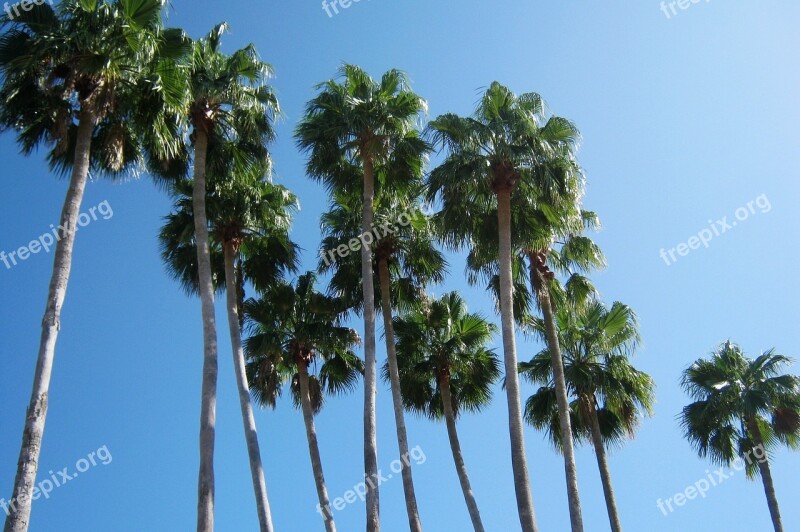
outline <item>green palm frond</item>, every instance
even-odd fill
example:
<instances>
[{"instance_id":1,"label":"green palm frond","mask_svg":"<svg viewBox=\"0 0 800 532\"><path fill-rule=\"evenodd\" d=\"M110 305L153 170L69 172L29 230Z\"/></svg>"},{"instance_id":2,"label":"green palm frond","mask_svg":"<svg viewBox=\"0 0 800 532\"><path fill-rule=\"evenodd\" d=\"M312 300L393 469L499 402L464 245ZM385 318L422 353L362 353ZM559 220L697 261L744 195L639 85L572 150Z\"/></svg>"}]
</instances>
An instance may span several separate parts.
<instances>
[{"instance_id":1,"label":"green palm frond","mask_svg":"<svg viewBox=\"0 0 800 532\"><path fill-rule=\"evenodd\" d=\"M440 389L440 379L448 377L455 415L462 411L478 412L491 402L493 384L500 378L501 370L499 359L487 346L497 331L496 327L479 314L469 313L465 302L457 292L450 292L437 299L426 299L420 306L409 311L393 321L397 343L397 351L401 389L405 408L432 419L439 419L444 415ZM384 379L388 379L388 366L383 369Z\"/></svg>"},{"instance_id":2,"label":"green palm frond","mask_svg":"<svg viewBox=\"0 0 800 532\"><path fill-rule=\"evenodd\" d=\"M778 354L772 349L753 359L746 357L739 346L728 341L720 346L709 358L699 359L683 372L681 384L694 401L684 408L679 418L686 437L701 457L708 457L715 463L728 465L736 458L744 458L747 452L760 445L769 453L781 443L795 449L800 435L800 379L796 376L782 373L791 362L790 358ZM756 463L748 462L747 474L752 478L760 473Z\"/></svg>"},{"instance_id":3,"label":"green palm frond","mask_svg":"<svg viewBox=\"0 0 800 532\"><path fill-rule=\"evenodd\" d=\"M347 308L341 299L323 294L316 290L316 276L312 271L299 276L295 284L279 281L264 289L259 299L250 299L245 303L246 329L250 335L245 344L249 374L258 375L257 370L268 359L282 379L263 379L251 381L251 388L255 398L271 398L273 404L280 392L272 391L271 384L280 387L289 382L295 406L300 406L298 364L305 364L309 372L309 391L313 412L318 413L324 405L325 396L353 392L363 371L363 363L353 351L360 341L356 331L340 325ZM321 367L315 373L316 361L321 361Z\"/></svg>"}]
</instances>

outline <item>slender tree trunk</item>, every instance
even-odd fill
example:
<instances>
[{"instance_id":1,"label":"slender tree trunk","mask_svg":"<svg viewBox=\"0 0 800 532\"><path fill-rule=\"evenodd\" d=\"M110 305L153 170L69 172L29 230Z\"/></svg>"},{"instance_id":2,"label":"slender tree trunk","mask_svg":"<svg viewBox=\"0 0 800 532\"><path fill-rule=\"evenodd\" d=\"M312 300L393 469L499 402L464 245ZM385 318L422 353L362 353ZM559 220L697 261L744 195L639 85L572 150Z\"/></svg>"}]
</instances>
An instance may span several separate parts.
<instances>
[{"instance_id":1,"label":"slender tree trunk","mask_svg":"<svg viewBox=\"0 0 800 532\"><path fill-rule=\"evenodd\" d=\"M591 418L591 435L602 483L608 515L612 532L622 532L622 528L615 496L611 479L610 468L608 462L599 422L598 414L593 402L593 398L586 397L585 400L589 409Z\"/></svg>"},{"instance_id":2,"label":"slender tree trunk","mask_svg":"<svg viewBox=\"0 0 800 532\"><path fill-rule=\"evenodd\" d=\"M547 283L542 274L531 260L531 278L544 318L546 337L549 350L551 354L557 400L562 445L565 467L569 508L572 532L584 532L578 487L577 471L572 434L568 394L564 373L563 359L560 348L549 289Z\"/></svg>"},{"instance_id":3,"label":"slender tree trunk","mask_svg":"<svg viewBox=\"0 0 800 532\"><path fill-rule=\"evenodd\" d=\"M499 253L500 299L505 371L513 471L518 512L523 532L537 532L537 528L530 486L525 449L517 363L513 306L511 227L511 189L497 191L499 232Z\"/></svg>"},{"instance_id":4,"label":"slender tree trunk","mask_svg":"<svg viewBox=\"0 0 800 532\"><path fill-rule=\"evenodd\" d=\"M770 466L768 461L760 462L759 460L758 466L761 474L769 509L775 532L783 532L783 525L772 476Z\"/></svg>"},{"instance_id":5,"label":"slender tree trunk","mask_svg":"<svg viewBox=\"0 0 800 532\"><path fill-rule=\"evenodd\" d=\"M297 360L299 377L302 409L308 442L310 457L321 511L327 532L336 532L336 528L332 514L329 498L324 477L314 422L309 390L309 376L305 360Z\"/></svg>"},{"instance_id":6,"label":"slender tree trunk","mask_svg":"<svg viewBox=\"0 0 800 532\"><path fill-rule=\"evenodd\" d=\"M451 391L450 386L450 379L449 375L445 375L440 378L440 389L448 435L451 449L462 490L475 532L484 532L484 529L475 497L468 476L461 449L457 431Z\"/></svg>"},{"instance_id":7,"label":"slender tree trunk","mask_svg":"<svg viewBox=\"0 0 800 532\"><path fill-rule=\"evenodd\" d=\"M366 508L367 519L366 526L367 532L380 532L380 515L376 417L377 376L376 364L375 313L374 288L371 245L364 242L361 250L362 270L362 284L364 296L364 316L365 330L364 337L365 371L364 379L365 391L364 414L364 435L365 481L367 485ZM374 168L372 158L367 154L363 154L364 178L362 228L364 235L372 231L373 217L374 185Z\"/></svg>"},{"instance_id":8,"label":"slender tree trunk","mask_svg":"<svg viewBox=\"0 0 800 532\"><path fill-rule=\"evenodd\" d=\"M770 467L769 462L769 457L765 456L763 461L759 460L758 465L762 480L774 529L775 532L783 532L783 525ZM763 443L763 439L761 433L755 420L748 420L747 425L754 443L756 447L761 447L766 456L766 452Z\"/></svg>"},{"instance_id":9,"label":"slender tree trunk","mask_svg":"<svg viewBox=\"0 0 800 532\"><path fill-rule=\"evenodd\" d=\"M273 527L256 427L245 367L245 363L239 319L239 302L237 282L235 267L235 251L233 242L226 242L224 247L225 261L226 292L229 330L233 355L236 380L253 485L256 501L259 523L261 532L273 532Z\"/></svg>"},{"instance_id":10,"label":"slender tree trunk","mask_svg":"<svg viewBox=\"0 0 800 532\"><path fill-rule=\"evenodd\" d=\"M214 458L216 407L216 394L218 369L216 325L214 310L214 290L211 272L209 239L205 204L206 198L206 162L208 139L206 132L201 128L195 128L193 210L198 266L199 288L201 303L203 327L204 351L200 427L200 463L198 481L198 501L197 532L214 532Z\"/></svg>"},{"instance_id":11,"label":"slender tree trunk","mask_svg":"<svg viewBox=\"0 0 800 532\"><path fill-rule=\"evenodd\" d=\"M33 491L37 473L48 405L49 389L60 322L61 311L65 298L71 268L73 247L81 205L90 167L91 144L96 118L90 110L84 108L80 114L73 167L69 186L61 214L58 238L44 316L31 397L27 411L12 499L3 532L23 532L28 530L30 518Z\"/></svg>"},{"instance_id":12,"label":"slender tree trunk","mask_svg":"<svg viewBox=\"0 0 800 532\"><path fill-rule=\"evenodd\" d=\"M391 286L388 262L382 257L379 261L379 276L381 292L381 302L387 351L391 387L397 436L402 465L402 475L406 505L411 532L422 532L422 527L419 516L411 469L408 459L409 455L407 434L404 416L404 410L400 387L400 381L398 363L396 352L390 295Z\"/></svg>"}]
</instances>

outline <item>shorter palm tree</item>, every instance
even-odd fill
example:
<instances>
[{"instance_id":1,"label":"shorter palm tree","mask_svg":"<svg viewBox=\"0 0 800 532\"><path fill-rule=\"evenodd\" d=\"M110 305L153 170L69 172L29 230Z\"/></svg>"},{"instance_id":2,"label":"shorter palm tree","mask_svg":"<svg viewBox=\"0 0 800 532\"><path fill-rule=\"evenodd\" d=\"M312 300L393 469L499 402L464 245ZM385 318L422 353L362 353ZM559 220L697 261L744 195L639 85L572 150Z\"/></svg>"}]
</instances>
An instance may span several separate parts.
<instances>
[{"instance_id":1,"label":"shorter palm tree","mask_svg":"<svg viewBox=\"0 0 800 532\"><path fill-rule=\"evenodd\" d=\"M612 532L621 532L622 528L606 454L606 446L622 444L626 436L633 436L643 414L651 415L654 402L654 383L650 376L634 368L628 359L639 339L637 319L631 308L617 301L610 309L595 299L567 302L572 300L566 297L555 316L559 344L563 352L565 380L571 397L570 414L573 437L577 442L589 440L594 446ZM538 429L546 431L551 440L559 450L563 447L555 385L553 379L552 356L547 347L527 363L520 364L520 373L533 382L543 385L525 404L525 420ZM543 318L533 318L532 329L544 340L548 332L548 326Z\"/></svg>"},{"instance_id":2,"label":"shorter palm tree","mask_svg":"<svg viewBox=\"0 0 800 532\"><path fill-rule=\"evenodd\" d=\"M292 213L297 207L297 200L288 190L265 179L262 174L270 169L267 161L251 165L243 170L235 168L233 162L239 153L232 144L222 143L210 150L211 172L206 202L210 239L210 258L212 277L216 289L226 288L228 321L236 380L261 532L273 531L271 514L246 372L241 333L245 287L245 281L250 281L258 288L265 288L296 268L298 247L288 237ZM199 294L199 277L193 213L192 182L180 181L175 184L175 211L168 216L160 234L163 259L171 276L177 280L190 295Z\"/></svg>"},{"instance_id":3,"label":"shorter palm tree","mask_svg":"<svg viewBox=\"0 0 800 532\"><path fill-rule=\"evenodd\" d=\"M259 403L274 408L285 383L289 382L295 405L302 409L308 441L310 456L322 515L328 532L336 530L324 477L313 417L323 407L325 394L338 394L353 391L364 370L363 363L352 350L361 341L355 331L341 325L341 318L346 310L340 299L322 294L315 290L316 276L312 271L299 277L295 286L288 283L279 283L266 290L258 300L250 299L245 304L245 313L252 335L244 342L248 360L247 371L252 392ZM323 362L317 373L308 371L320 358Z\"/></svg>"},{"instance_id":4,"label":"shorter palm tree","mask_svg":"<svg viewBox=\"0 0 800 532\"><path fill-rule=\"evenodd\" d=\"M465 302L457 292L451 292L436 300L429 300L404 316L394 320L401 387L405 408L434 419L445 419L452 452L463 493L475 531L483 532L484 528L464 462L455 421L462 410L475 412L488 405L492 397L492 385L500 378L501 366L498 356L486 346L498 329L479 315L468 313ZM389 379L389 367L385 366L383 371L384 379Z\"/></svg>"},{"instance_id":5,"label":"shorter palm tree","mask_svg":"<svg viewBox=\"0 0 800 532\"><path fill-rule=\"evenodd\" d=\"M409 449L392 323L393 311L413 305L424 295L425 285L444 281L446 262L443 255L434 245L434 236L429 218L419 211L422 188L419 181L391 191L384 187L378 189L374 206L375 229L370 236L374 258L373 267L376 291L375 298L382 314L397 438L400 456L408 456ZM320 273L333 272L329 286L333 294L343 296L355 311L363 311L364 298L360 257L353 254L331 263L327 260L343 243L363 241L365 236L361 231L361 198L354 194L337 194L329 211L322 215L322 226L325 237L322 243L323 260L319 267ZM421 530L411 468L409 464L404 463L401 472L409 522L412 530ZM387 182L394 168L377 168L378 182ZM422 171L421 161L417 172Z\"/></svg>"},{"instance_id":6,"label":"shorter palm tree","mask_svg":"<svg viewBox=\"0 0 800 532\"><path fill-rule=\"evenodd\" d=\"M738 346L728 341L720 346L709 359L699 359L683 373L682 385L694 401L683 409L680 419L687 438L701 457L708 457L717 464L729 465L736 460L745 460L748 479L761 475L775 532L784 531L771 472L769 455L780 443L796 449L800 444L800 376L781 373L791 361L785 356L776 354L773 348L754 359L747 358ZM764 457L754 464L751 457Z\"/></svg>"}]
</instances>

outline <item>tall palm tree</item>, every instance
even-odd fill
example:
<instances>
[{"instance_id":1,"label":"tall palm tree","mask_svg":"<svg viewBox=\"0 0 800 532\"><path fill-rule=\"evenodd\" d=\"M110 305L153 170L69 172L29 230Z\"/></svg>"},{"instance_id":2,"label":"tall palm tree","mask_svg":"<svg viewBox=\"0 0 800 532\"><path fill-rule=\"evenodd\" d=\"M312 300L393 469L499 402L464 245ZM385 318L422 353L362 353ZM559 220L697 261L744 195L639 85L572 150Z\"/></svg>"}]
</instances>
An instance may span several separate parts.
<instances>
[{"instance_id":1,"label":"tall palm tree","mask_svg":"<svg viewBox=\"0 0 800 532\"><path fill-rule=\"evenodd\" d=\"M0 21L3 31L0 41L0 103L0 129L15 131L23 153L28 155L41 146L46 146L51 167L71 177L60 218L53 268L47 299L30 402L28 407L13 492L14 505L5 522L5 532L27 531L48 405L49 389L62 310L70 274L77 222L89 172L119 175L134 169L142 160L141 119L145 116L152 118L154 110L180 105L183 88L175 61L186 51L186 40L182 31L163 28L161 15L164 2L160 0L77 1L65 0L56 9L45 3L34 3L12 20L4 16ZM146 98L151 105L147 113L136 113L137 107ZM160 153L168 153L173 146L163 138Z\"/></svg>"},{"instance_id":2,"label":"tall palm tree","mask_svg":"<svg viewBox=\"0 0 800 532\"><path fill-rule=\"evenodd\" d=\"M770 454L780 443L795 449L800 445L800 376L782 373L791 360L772 349L753 359L746 357L739 346L729 341L721 345L708 359L699 359L683 373L682 385L694 401L683 409L680 419L687 438L701 457L707 457L717 464L728 465L738 459L747 463L746 471L749 478L761 475L774 530L780 532L784 531L770 466ZM756 465L752 459L753 455L759 458Z\"/></svg>"},{"instance_id":3,"label":"tall palm tree","mask_svg":"<svg viewBox=\"0 0 800 532\"><path fill-rule=\"evenodd\" d=\"M639 339L637 319L632 309L618 302L609 309L599 301L593 300L581 305L562 305L555 315L559 345L563 348L565 377L570 395L573 399L570 406L573 435L577 441L588 439L593 444L600 474L612 532L622 532L622 527L612 483L605 446L621 444L626 436L633 436L642 415L650 415L655 400L653 380L646 374L634 368L628 358L633 352ZM534 426L546 431L557 448L563 449L553 375L552 356L548 347L535 356L530 362L520 364L520 372L533 382L543 386L525 403L525 419ZM533 328L543 340L548 335L548 325L540 317L533 321Z\"/></svg>"},{"instance_id":4,"label":"tall palm tree","mask_svg":"<svg viewBox=\"0 0 800 532\"><path fill-rule=\"evenodd\" d=\"M387 71L379 81L373 80L364 70L352 65L344 65L339 71L339 80L331 80L318 86L319 94L308 103L305 116L296 130L297 145L309 155L307 171L310 176L323 182L331 192L360 191L363 197L361 227L364 234L373 232L373 213L377 167L393 168L391 174L398 182L414 180L423 140L415 137L419 119L427 107L425 101L410 90L408 80L402 72L395 70ZM364 297L364 325L365 382L364 425L365 481L367 485L367 531L374 532L380 531L376 418L376 397L377 389L374 282L372 275L372 246L366 242L361 248L361 267ZM416 502L406 489L406 500L412 532L421 531Z\"/></svg>"},{"instance_id":5,"label":"tall palm tree","mask_svg":"<svg viewBox=\"0 0 800 532\"><path fill-rule=\"evenodd\" d=\"M214 523L214 450L216 415L216 394L218 369L216 323L214 313L214 288L206 209L207 173L216 161L209 158L210 150L227 143L234 144L236 155L232 163L244 173L250 165L269 158L267 145L274 137L273 121L279 110L277 99L266 81L271 74L271 67L260 59L255 46L250 44L229 55L221 51L221 37L227 30L227 24L218 24L206 37L193 42L191 65L187 74L188 94L181 112L175 118L183 127L181 138L188 138L190 144L171 157L151 157L150 170L173 179L186 177L191 164L193 181L192 206L197 256L198 282L201 305L204 350L200 424L200 461L198 482L197 532L212 532Z\"/></svg>"},{"instance_id":6,"label":"tall palm tree","mask_svg":"<svg viewBox=\"0 0 800 532\"><path fill-rule=\"evenodd\" d=\"M467 472L456 428L456 419L463 410L477 412L491 401L493 384L498 380L501 372L499 358L486 346L498 329L479 315L467 313L466 304L458 293L451 292L438 299L426 302L415 310L395 320L401 384L405 406L411 410L434 419L445 418L451 450L464 497L474 529L478 532L485 531ZM383 372L388 376L388 367Z\"/></svg>"},{"instance_id":7,"label":"tall palm tree","mask_svg":"<svg viewBox=\"0 0 800 532\"><path fill-rule=\"evenodd\" d=\"M451 114L440 116L428 126L435 143L448 149L447 159L429 175L428 200L441 199L444 217L460 222L446 225L445 241L455 248L473 246L478 228L477 220L482 212L495 211L497 220L499 290L512 458L517 506L523 532L537 531L525 451L518 377L514 316L515 293L513 268L515 251L512 242L512 208L515 203L530 197L551 205L560 205L579 196L580 182L573 173L551 171L550 160L570 153L578 135L574 125L559 117L547 117L541 97L533 92L518 96L495 81L484 94L474 114L466 118ZM562 424L566 430L565 456L570 514L573 532L582 532L583 528L568 416L564 410ZM559 383L561 399L566 397L566 384Z\"/></svg>"},{"instance_id":8,"label":"tall palm tree","mask_svg":"<svg viewBox=\"0 0 800 532\"><path fill-rule=\"evenodd\" d=\"M302 408L312 466L322 515L328 532L336 530L324 477L313 417L323 406L325 394L336 394L354 391L364 365L352 350L360 341L355 331L341 325L341 317L346 309L341 299L321 294L315 290L316 276L311 271L299 278L295 286L283 282L265 290L261 299L246 301L246 315L253 333L246 341L245 346L249 362L247 368L251 388L256 398L262 405L274 407L285 382L290 381L295 405ZM318 360L324 361L316 375L308 371Z\"/></svg>"},{"instance_id":9,"label":"tall palm tree","mask_svg":"<svg viewBox=\"0 0 800 532\"><path fill-rule=\"evenodd\" d=\"M244 282L251 281L258 287L265 288L296 268L297 260L297 247L288 237L292 211L297 207L296 198L283 187L275 185L261 177L262 165L256 165L249 174L235 175L233 179L210 174L209 190L206 204L208 212L212 271L217 289L222 287L223 278L226 292L229 329L236 379L260 527L262 532L273 531L271 515L245 366L241 332L243 312ZM174 212L168 216L160 235L163 256L169 271L192 294L198 293L198 273L192 207L192 183L179 182ZM222 157L230 161L235 154L223 149L216 149L209 155L213 158Z\"/></svg>"},{"instance_id":10,"label":"tall palm tree","mask_svg":"<svg viewBox=\"0 0 800 532\"><path fill-rule=\"evenodd\" d=\"M434 236L430 220L420 212L419 203L422 188L418 182L400 192L385 187L377 191L374 210L375 230L372 237L374 285L377 289L375 297L380 303L382 314L397 438L400 456L408 456L409 450L392 320L393 309L414 304L423 295L426 284L443 282L446 264L443 254L434 246ZM336 197L330 210L322 216L322 225L325 236L322 246L323 259L320 263L320 273L334 272L329 286L333 293L345 298L354 309L363 309L363 295L359 257L354 254L336 258L335 251L340 245L361 240L360 220L361 200L354 195L346 196L342 194ZM403 460L402 473L407 511L413 524L416 513L416 501L410 464Z\"/></svg>"},{"instance_id":11,"label":"tall palm tree","mask_svg":"<svg viewBox=\"0 0 800 532\"><path fill-rule=\"evenodd\" d=\"M566 194L555 196L544 190L534 189L517 196L511 207L513 304L515 320L525 331L535 313L532 307L537 307L544 319L548 333L545 338L551 353L555 376L559 413L569 412L569 402L563 372L563 363L554 319L555 305L565 298L587 298L596 291L584 274L591 269L605 267L605 260L599 247L582 232L600 227L599 221L595 213L581 209L583 172L574 157L572 147L564 144L541 160L536 170L541 175L547 175L565 185ZM468 282L475 284L481 279L486 281L499 303L500 291L496 238L498 227L497 216L491 205L480 204L471 214L471 246L467 259ZM569 417L561 414L559 421L562 436L566 476L572 517L576 515L574 502L578 496L577 474ZM458 211L443 211L437 215L437 221L446 234L464 232L464 220ZM548 262L567 279L563 286L555 278L555 273L549 269Z\"/></svg>"}]
</instances>

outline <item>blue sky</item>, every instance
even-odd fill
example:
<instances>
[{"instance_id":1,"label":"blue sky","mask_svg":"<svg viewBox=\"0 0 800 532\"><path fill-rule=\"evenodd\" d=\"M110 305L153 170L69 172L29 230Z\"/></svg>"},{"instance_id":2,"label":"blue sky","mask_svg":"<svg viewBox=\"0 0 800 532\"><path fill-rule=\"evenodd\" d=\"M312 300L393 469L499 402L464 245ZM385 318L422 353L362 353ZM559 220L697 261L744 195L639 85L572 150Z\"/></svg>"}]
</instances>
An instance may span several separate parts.
<instances>
[{"instance_id":1,"label":"blue sky","mask_svg":"<svg viewBox=\"0 0 800 532\"><path fill-rule=\"evenodd\" d=\"M658 381L656 415L644 422L638 437L610 457L624 527L633 531L768 530L769 516L761 484L735 475L665 518L655 505L705 477L712 466L697 457L682 437L675 417L687 400L677 383L682 369L729 337L753 355L773 346L786 355L800 356L797 269L800 253L793 243L800 220L798 68L800 4L787 0L756 3L739 0L699 2L667 19L656 0L617 2L571 2L364 0L330 18L315 0L222 2L174 0L168 23L199 37L221 20L233 27L223 43L229 51L252 41L276 70L274 84L285 112L273 150L277 180L293 189L303 204L292 234L304 249L304 267L313 268L319 238L319 216L329 202L324 190L305 177L303 160L290 135L315 84L331 77L342 62L357 63L375 76L392 67L404 69L430 105L430 115L471 112L481 89L496 79L518 92L539 91L556 113L576 121L585 139L579 156L589 178L586 206L600 214L605 229L595 236L609 259L608 269L593 276L607 301L622 300L639 313L644 343L634 362ZM199 302L185 297L160 264L156 234L170 201L145 175L125 183L94 182L87 188L84 210L108 200L114 216L93 221L79 232L57 353L40 472L59 471L105 445L114 460L96 465L34 504L32 530L139 531L189 530L194 527L202 344ZM10 498L53 254L39 253L9 270L0 264L0 327L0 497ZM258 411L257 418L271 504L277 531L321 530L301 415L286 401L275 411ZM258 529L222 304L218 306L220 368L216 463L218 531L223 532ZM0 249L9 252L46 232L57 221L67 184L51 175L39 154L23 159L11 134L0 137L5 189L0 199ZM462 445L487 530L517 530L504 397L499 388L491 408L460 421ZM452 462L444 426L409 417L409 442L425 451L426 462L413 468L423 526L431 532L471 529ZM342 496L362 475L361 392L330 401L316 421L330 496ZM562 462L539 432L525 428L537 518L543 532L569 530ZM592 449L577 452L586 531L609 530ZM787 531L800 527L797 486L799 455L783 451L774 456L774 477ZM658 252L675 248L726 216L733 223L738 209L765 197L733 228L668 266ZM387 386L379 388L379 464L385 471L398 455ZM383 529L388 532L407 530L400 477L381 486ZM466 287L461 256L451 256L451 276L437 291L462 290L472 309L492 316L492 304L482 287ZM358 501L335 515L340 531L362 530L365 506ZM540 346L521 337L519 358L529 358ZM523 383L526 398L534 389Z\"/></svg>"}]
</instances>

